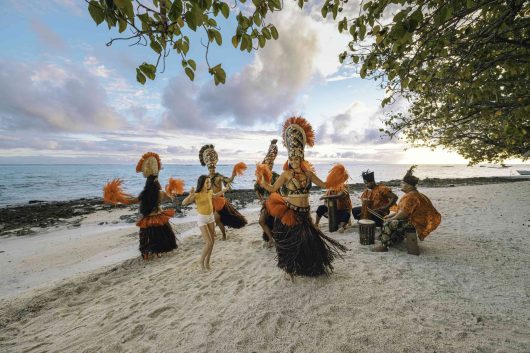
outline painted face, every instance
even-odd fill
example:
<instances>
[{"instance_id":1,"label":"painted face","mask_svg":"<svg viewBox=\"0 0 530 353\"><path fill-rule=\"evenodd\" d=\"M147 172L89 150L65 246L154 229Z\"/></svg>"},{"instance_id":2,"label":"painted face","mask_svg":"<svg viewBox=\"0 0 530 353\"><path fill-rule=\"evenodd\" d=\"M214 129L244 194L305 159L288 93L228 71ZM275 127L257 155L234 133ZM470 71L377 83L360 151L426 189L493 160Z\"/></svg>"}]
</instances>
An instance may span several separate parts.
<instances>
[{"instance_id":1,"label":"painted face","mask_svg":"<svg viewBox=\"0 0 530 353\"><path fill-rule=\"evenodd\" d=\"M373 189L375 187L376 183L371 181L366 181L364 182L366 187L369 189Z\"/></svg>"},{"instance_id":2,"label":"painted face","mask_svg":"<svg viewBox=\"0 0 530 353\"><path fill-rule=\"evenodd\" d=\"M401 191L406 192L413 190L414 188L413 186L403 181L401 181L400 184Z\"/></svg>"},{"instance_id":3,"label":"painted face","mask_svg":"<svg viewBox=\"0 0 530 353\"><path fill-rule=\"evenodd\" d=\"M290 159L289 158L289 162L291 166L293 169L297 169L300 168L301 164L301 159L298 157L294 157Z\"/></svg>"}]
</instances>

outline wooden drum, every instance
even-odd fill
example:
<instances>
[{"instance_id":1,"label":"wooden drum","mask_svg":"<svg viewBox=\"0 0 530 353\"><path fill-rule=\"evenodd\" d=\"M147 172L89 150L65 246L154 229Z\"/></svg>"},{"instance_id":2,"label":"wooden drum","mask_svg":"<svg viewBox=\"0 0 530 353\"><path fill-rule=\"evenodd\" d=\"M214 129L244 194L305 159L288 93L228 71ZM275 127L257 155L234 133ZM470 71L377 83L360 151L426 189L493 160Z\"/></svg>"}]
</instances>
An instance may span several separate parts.
<instances>
[{"instance_id":1,"label":"wooden drum","mask_svg":"<svg viewBox=\"0 0 530 353\"><path fill-rule=\"evenodd\" d=\"M337 199L335 198L327 198L326 201L328 209L328 223L329 233L334 232L338 230L338 225L337 212Z\"/></svg>"},{"instance_id":2,"label":"wooden drum","mask_svg":"<svg viewBox=\"0 0 530 353\"><path fill-rule=\"evenodd\" d=\"M374 221L366 219L362 219L358 221L359 225L359 236L360 244L365 245L370 245L375 243L375 231L376 225Z\"/></svg>"},{"instance_id":3,"label":"wooden drum","mask_svg":"<svg viewBox=\"0 0 530 353\"><path fill-rule=\"evenodd\" d=\"M363 198L362 200L362 204L361 211L360 219L370 219L371 217L371 216L368 210L370 208L371 210L373 201L367 198Z\"/></svg>"}]
</instances>

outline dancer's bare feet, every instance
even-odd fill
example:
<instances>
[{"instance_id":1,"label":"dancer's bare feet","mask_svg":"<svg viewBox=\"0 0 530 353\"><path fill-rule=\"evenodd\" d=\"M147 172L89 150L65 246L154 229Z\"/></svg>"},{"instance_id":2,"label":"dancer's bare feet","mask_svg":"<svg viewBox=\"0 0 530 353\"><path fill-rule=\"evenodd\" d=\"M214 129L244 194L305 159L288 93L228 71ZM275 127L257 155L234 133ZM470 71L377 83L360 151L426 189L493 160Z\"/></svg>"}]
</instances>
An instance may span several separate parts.
<instances>
[{"instance_id":1,"label":"dancer's bare feet","mask_svg":"<svg viewBox=\"0 0 530 353\"><path fill-rule=\"evenodd\" d=\"M149 254L147 253L142 253L142 257L144 261L149 261Z\"/></svg>"}]
</instances>

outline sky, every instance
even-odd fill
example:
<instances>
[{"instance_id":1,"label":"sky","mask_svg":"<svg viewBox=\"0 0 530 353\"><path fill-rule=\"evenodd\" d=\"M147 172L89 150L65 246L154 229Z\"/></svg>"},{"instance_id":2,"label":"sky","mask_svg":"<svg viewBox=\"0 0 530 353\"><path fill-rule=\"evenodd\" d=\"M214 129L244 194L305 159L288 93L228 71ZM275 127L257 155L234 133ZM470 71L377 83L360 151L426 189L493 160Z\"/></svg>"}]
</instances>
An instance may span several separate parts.
<instances>
[{"instance_id":1,"label":"sky","mask_svg":"<svg viewBox=\"0 0 530 353\"><path fill-rule=\"evenodd\" d=\"M196 80L192 83L184 73L175 51L167 58L165 72L158 72L155 82L149 80L143 86L136 82L136 67L145 61L153 63L157 56L149 47L131 46L126 41L116 41L111 47L105 44L120 34L109 31L105 23L97 27L89 15L86 3L81 0L18 1L4 0L0 13L0 163L135 163L139 155L148 151L158 152L166 163L198 164L198 150L206 143L215 144L221 163L260 161L264 157L271 139L280 138L282 121L293 115L304 116L316 131L316 146L306 150L306 158L314 163L342 161L357 163L407 163L430 164L467 163L461 156L444 150L412 149L403 142L390 140L379 133L385 113L403 106L381 109L380 103L386 93L373 81L360 79L355 67L339 64L338 54L346 49L349 37L339 34L334 23L321 19L318 5L300 11L294 1L285 1L283 10L272 15L269 19L277 28L281 37L255 52L245 54L232 47L230 40L235 30L235 13L231 12L228 20L219 20L224 45L209 47L209 62L214 65L221 62L227 73L226 84L216 86L207 71L199 34L191 33L190 57L197 62ZM286 157L285 148L280 145L280 157ZM355 10L357 1L351 1L349 11Z\"/></svg>"}]
</instances>

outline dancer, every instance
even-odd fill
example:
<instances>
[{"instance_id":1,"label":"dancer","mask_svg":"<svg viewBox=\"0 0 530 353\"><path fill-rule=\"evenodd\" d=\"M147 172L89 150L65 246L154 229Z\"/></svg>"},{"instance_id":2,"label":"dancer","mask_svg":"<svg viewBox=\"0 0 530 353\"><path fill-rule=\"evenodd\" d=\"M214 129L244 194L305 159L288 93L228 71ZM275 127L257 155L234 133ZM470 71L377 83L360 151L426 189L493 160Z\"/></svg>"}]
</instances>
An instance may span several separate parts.
<instances>
[{"instance_id":1,"label":"dancer","mask_svg":"<svg viewBox=\"0 0 530 353\"><path fill-rule=\"evenodd\" d=\"M127 204L140 203L140 211L142 218L135 224L140 228L139 233L139 249L144 260L149 260L150 254L156 254L159 258L162 253L171 251L177 248L176 237L168 220L176 213L174 209L161 210L160 203L167 200L172 200L175 196L183 193L184 185L182 180L170 178L169 183L165 188L166 192L162 191L158 179L159 172L162 167L159 155L152 152L148 152L143 155L139 161L136 168L137 173L141 172L146 179L146 182L143 190L138 197L134 197L122 191L122 181L119 179L115 179L107 184L104 188L104 202L114 204L120 203Z\"/></svg>"},{"instance_id":2,"label":"dancer","mask_svg":"<svg viewBox=\"0 0 530 353\"><path fill-rule=\"evenodd\" d=\"M304 149L306 145L313 146L314 142L314 132L310 124L303 117L291 117L285 123L283 129L283 141L288 150L289 159L285 170L272 186L262 174L259 179L261 186L271 193L266 202L266 207L270 214L275 217L273 232L276 247L278 262L278 267L282 269L294 280L294 275L309 276L318 276L324 274L330 274L333 270L332 262L341 252L347 250L344 246L323 234L313 223L310 217L309 192L313 183L323 188L338 188L348 179L343 165L336 165L330 172L326 183L319 179L310 169L310 164L304 160ZM287 189L287 195L285 199L276 192L284 184Z\"/></svg>"},{"instance_id":3,"label":"dancer","mask_svg":"<svg viewBox=\"0 0 530 353\"><path fill-rule=\"evenodd\" d=\"M441 216L432 204L428 197L418 191L416 186L420 179L413 175L415 165L413 165L407 172L401 183L401 188L405 195L399 200L397 213L386 216L381 235L381 244L373 248L372 251L377 252L384 252L388 251L388 247L402 241L406 238L406 245L409 254L419 255L419 249L417 243L417 237L423 241L430 233L436 229L441 222ZM406 232L409 228L413 232Z\"/></svg>"},{"instance_id":4,"label":"dancer","mask_svg":"<svg viewBox=\"0 0 530 353\"><path fill-rule=\"evenodd\" d=\"M236 175L242 175L247 166L243 163L237 163L234 167L231 177L228 178L216 172L216 165L218 161L218 155L213 145L209 144L203 146L200 150L199 155L199 159L202 166L207 166L212 186L212 190L214 194L219 192L225 185L229 190ZM225 226L238 229L241 228L247 224L246 218L238 212L230 202L222 195L218 197L215 197L213 201L215 221L217 225L220 229L222 234L222 240L226 240L226 233Z\"/></svg>"},{"instance_id":5,"label":"dancer","mask_svg":"<svg viewBox=\"0 0 530 353\"><path fill-rule=\"evenodd\" d=\"M198 178L196 190L192 187L187 197L183 200L182 204L185 205L195 203L197 207L198 219L198 225L205 243L201 254L200 261L201 268L204 270L210 270L210 259L215 241L215 224L214 211L212 199L223 195L226 189L224 189L214 194L211 187L211 179L206 175L202 175Z\"/></svg>"},{"instance_id":6,"label":"dancer","mask_svg":"<svg viewBox=\"0 0 530 353\"><path fill-rule=\"evenodd\" d=\"M264 241L268 243L268 247L273 247L273 242L272 230L274 223L274 218L268 212L265 206L265 202L269 195L269 192L259 185L259 180L257 180L254 186L254 189L262 205L260 213L259 223L263 230L263 233L262 237ZM274 184L280 175L273 171L272 171L275 159L278 153L277 139L273 139L270 144L267 154L262 163L257 165L257 169L262 171L257 172L256 176L263 174L266 175L267 182Z\"/></svg>"}]
</instances>

